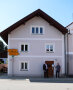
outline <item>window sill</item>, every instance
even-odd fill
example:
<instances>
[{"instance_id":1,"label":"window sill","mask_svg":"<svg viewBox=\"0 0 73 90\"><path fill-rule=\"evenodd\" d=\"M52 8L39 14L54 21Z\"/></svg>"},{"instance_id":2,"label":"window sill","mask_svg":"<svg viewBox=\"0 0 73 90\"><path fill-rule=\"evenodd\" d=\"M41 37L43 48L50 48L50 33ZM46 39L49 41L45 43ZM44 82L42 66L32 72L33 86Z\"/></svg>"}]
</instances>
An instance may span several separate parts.
<instances>
[{"instance_id":1,"label":"window sill","mask_svg":"<svg viewBox=\"0 0 73 90\"><path fill-rule=\"evenodd\" d=\"M28 53L28 51L19 51L22 53Z\"/></svg>"},{"instance_id":2,"label":"window sill","mask_svg":"<svg viewBox=\"0 0 73 90\"><path fill-rule=\"evenodd\" d=\"M46 51L46 53L54 53L54 51Z\"/></svg>"},{"instance_id":3,"label":"window sill","mask_svg":"<svg viewBox=\"0 0 73 90\"><path fill-rule=\"evenodd\" d=\"M19 70L22 71L29 71L27 70Z\"/></svg>"},{"instance_id":4,"label":"window sill","mask_svg":"<svg viewBox=\"0 0 73 90\"><path fill-rule=\"evenodd\" d=\"M35 34L32 33L32 35L45 35L43 34L37 34L33 33Z\"/></svg>"}]
</instances>

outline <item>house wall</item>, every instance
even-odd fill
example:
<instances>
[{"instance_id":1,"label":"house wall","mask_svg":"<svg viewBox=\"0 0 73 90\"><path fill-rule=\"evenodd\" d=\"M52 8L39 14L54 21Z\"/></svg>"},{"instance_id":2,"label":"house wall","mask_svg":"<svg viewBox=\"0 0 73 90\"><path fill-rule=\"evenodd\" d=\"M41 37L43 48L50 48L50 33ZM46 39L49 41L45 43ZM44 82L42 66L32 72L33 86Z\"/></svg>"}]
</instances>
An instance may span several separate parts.
<instances>
[{"instance_id":1,"label":"house wall","mask_svg":"<svg viewBox=\"0 0 73 90\"><path fill-rule=\"evenodd\" d=\"M73 75L73 24L70 25L66 28L70 30L70 34L68 34L68 53L67 51L68 57L68 73L69 75Z\"/></svg>"},{"instance_id":2,"label":"house wall","mask_svg":"<svg viewBox=\"0 0 73 90\"><path fill-rule=\"evenodd\" d=\"M12 57L10 56L8 56L8 74L10 75L15 74L13 75L28 76L43 76L43 65L47 59L47 61L54 61L54 65L55 65L59 62L61 66L61 74L64 74L65 72L65 64L64 49L64 36L59 30L52 26L43 19L40 17L35 17L33 18L24 24L17 28L8 35L8 48L11 49L18 49L19 53L19 55L14 57L14 61L12 61ZM32 35L31 32L31 27L33 26L43 26L44 30L44 34L42 35ZM27 71L20 71L19 66L20 68L20 62L23 61L28 61L29 65L29 70ZM45 45L48 43L50 43L54 44L54 52L52 53L46 53L45 49ZM29 51L27 53L23 52L20 51L20 44L24 44L23 43L27 44L26 43L29 45ZM55 68L54 70L54 75L55 73Z\"/></svg>"}]
</instances>

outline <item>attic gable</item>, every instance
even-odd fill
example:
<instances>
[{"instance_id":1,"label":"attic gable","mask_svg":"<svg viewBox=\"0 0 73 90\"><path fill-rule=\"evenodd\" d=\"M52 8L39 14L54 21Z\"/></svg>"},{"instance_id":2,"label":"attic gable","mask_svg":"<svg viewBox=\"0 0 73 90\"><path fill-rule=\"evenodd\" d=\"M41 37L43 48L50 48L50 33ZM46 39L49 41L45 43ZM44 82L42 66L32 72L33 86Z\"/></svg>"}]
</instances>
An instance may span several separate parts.
<instances>
[{"instance_id":1,"label":"attic gable","mask_svg":"<svg viewBox=\"0 0 73 90\"><path fill-rule=\"evenodd\" d=\"M39 9L35 11L22 19L11 26L6 29L2 32L1 31L1 36L7 44L8 42L8 34L15 29L21 25L25 23L29 20L36 16L39 16L45 20L50 24L59 30L62 34L66 34L68 31L65 27L60 24L52 18L46 14L46 13Z\"/></svg>"}]
</instances>

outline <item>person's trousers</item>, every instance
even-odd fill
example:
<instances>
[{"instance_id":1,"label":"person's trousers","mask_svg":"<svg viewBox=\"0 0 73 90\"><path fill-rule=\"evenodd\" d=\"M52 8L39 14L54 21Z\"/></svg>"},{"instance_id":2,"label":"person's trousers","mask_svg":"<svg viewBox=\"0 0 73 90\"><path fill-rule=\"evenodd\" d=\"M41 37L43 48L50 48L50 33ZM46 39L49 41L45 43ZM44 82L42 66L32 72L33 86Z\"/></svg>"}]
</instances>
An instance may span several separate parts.
<instances>
[{"instance_id":1,"label":"person's trousers","mask_svg":"<svg viewBox=\"0 0 73 90\"><path fill-rule=\"evenodd\" d=\"M59 71L56 71L56 78L59 77L60 73Z\"/></svg>"},{"instance_id":2,"label":"person's trousers","mask_svg":"<svg viewBox=\"0 0 73 90\"><path fill-rule=\"evenodd\" d=\"M48 76L48 70L45 70L44 73L44 78L47 78Z\"/></svg>"}]
</instances>

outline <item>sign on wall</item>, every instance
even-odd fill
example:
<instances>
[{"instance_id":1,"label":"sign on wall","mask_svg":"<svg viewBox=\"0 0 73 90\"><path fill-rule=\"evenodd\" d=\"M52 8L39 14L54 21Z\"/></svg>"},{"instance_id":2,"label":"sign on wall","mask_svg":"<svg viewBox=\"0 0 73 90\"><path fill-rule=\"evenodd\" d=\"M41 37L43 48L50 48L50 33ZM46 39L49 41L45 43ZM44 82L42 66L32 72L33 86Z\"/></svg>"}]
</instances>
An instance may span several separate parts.
<instances>
[{"instance_id":1,"label":"sign on wall","mask_svg":"<svg viewBox=\"0 0 73 90\"><path fill-rule=\"evenodd\" d=\"M8 49L9 55L10 55L14 56L19 55L19 54L17 49Z\"/></svg>"}]
</instances>

